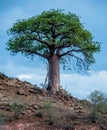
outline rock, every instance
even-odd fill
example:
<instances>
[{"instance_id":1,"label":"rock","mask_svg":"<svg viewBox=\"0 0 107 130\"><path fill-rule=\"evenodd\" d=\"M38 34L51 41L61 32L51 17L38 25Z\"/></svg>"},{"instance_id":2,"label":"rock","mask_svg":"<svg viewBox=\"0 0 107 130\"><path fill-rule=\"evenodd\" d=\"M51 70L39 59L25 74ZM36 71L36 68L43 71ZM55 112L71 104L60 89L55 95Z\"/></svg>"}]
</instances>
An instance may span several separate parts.
<instances>
[{"instance_id":1,"label":"rock","mask_svg":"<svg viewBox=\"0 0 107 130\"><path fill-rule=\"evenodd\" d=\"M6 89L2 86L0 86L0 90L4 90Z\"/></svg>"},{"instance_id":2,"label":"rock","mask_svg":"<svg viewBox=\"0 0 107 130\"><path fill-rule=\"evenodd\" d=\"M20 95L24 95L25 93L26 92L22 89L18 89L20 90L17 90L16 94Z\"/></svg>"},{"instance_id":3,"label":"rock","mask_svg":"<svg viewBox=\"0 0 107 130\"><path fill-rule=\"evenodd\" d=\"M71 106L74 110L74 103L71 103Z\"/></svg>"},{"instance_id":4,"label":"rock","mask_svg":"<svg viewBox=\"0 0 107 130\"><path fill-rule=\"evenodd\" d=\"M39 109L38 108L37 104L33 103L32 103L29 108L30 110L34 109L35 110Z\"/></svg>"},{"instance_id":5,"label":"rock","mask_svg":"<svg viewBox=\"0 0 107 130\"><path fill-rule=\"evenodd\" d=\"M38 108L39 107L35 104L34 103L33 107L36 111Z\"/></svg>"},{"instance_id":6,"label":"rock","mask_svg":"<svg viewBox=\"0 0 107 130\"><path fill-rule=\"evenodd\" d=\"M0 92L0 99L4 98L3 97L3 96Z\"/></svg>"},{"instance_id":7,"label":"rock","mask_svg":"<svg viewBox=\"0 0 107 130\"><path fill-rule=\"evenodd\" d=\"M67 101L65 101L64 104L70 107L71 107L71 102Z\"/></svg>"},{"instance_id":8,"label":"rock","mask_svg":"<svg viewBox=\"0 0 107 130\"><path fill-rule=\"evenodd\" d=\"M35 94L37 94L37 92L32 89L30 89L29 92Z\"/></svg>"}]
</instances>

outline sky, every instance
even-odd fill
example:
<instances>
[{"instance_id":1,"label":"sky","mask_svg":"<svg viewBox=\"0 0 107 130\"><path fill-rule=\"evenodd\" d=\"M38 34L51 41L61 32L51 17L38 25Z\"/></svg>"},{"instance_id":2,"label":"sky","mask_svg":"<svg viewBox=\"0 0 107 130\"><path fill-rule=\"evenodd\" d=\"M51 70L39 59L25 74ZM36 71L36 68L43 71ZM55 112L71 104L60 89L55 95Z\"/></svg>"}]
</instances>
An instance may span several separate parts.
<instances>
[{"instance_id":1,"label":"sky","mask_svg":"<svg viewBox=\"0 0 107 130\"><path fill-rule=\"evenodd\" d=\"M82 99L87 98L88 95L95 90L98 90L107 93L107 57L106 59L107 53L106 49L107 47L107 43L106 45L107 37L107 26L106 28L107 20L107 0L52 0L54 1L48 0L0 0L0 72L1 72L9 76L9 77L13 77L18 78L23 81L25 80L37 85L40 86L40 84L44 82L46 74L47 67L45 64L41 63L36 59L32 60L22 56L22 55L18 54L15 56L10 55L10 52L5 49L6 47L6 42L8 41L9 37L7 34L7 30L19 19L26 19L36 15L40 14L44 11L46 11L52 9L64 9L66 12L71 11L69 12L74 13L81 18L80 19L86 29L90 31L95 38L93 40L101 42L101 52L94 55L96 60L96 63L90 66L90 71L87 72L87 74L79 73L66 70L65 71L61 70L61 85L70 93L75 97Z\"/></svg>"}]
</instances>

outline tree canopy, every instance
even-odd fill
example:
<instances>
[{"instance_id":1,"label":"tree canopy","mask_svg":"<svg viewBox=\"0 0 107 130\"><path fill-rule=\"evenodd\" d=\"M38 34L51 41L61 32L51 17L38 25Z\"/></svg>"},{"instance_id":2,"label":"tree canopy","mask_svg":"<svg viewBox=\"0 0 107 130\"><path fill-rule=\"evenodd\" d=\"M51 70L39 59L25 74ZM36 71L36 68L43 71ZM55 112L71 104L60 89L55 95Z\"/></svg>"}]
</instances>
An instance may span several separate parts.
<instances>
[{"instance_id":1,"label":"tree canopy","mask_svg":"<svg viewBox=\"0 0 107 130\"><path fill-rule=\"evenodd\" d=\"M95 61L93 54L93 53L98 51L100 50L100 46L99 42L93 40L93 36L92 35L89 31L85 29L78 16L69 12L67 13L63 13L65 12L61 10L57 10L51 9L53 10L45 11L41 14L27 19L19 20L12 26L8 32L8 33L12 35L10 39L7 44L8 46L8 50L9 50L14 54L20 52L24 55L28 56L28 55L32 56L36 54L46 59L52 55L56 54L59 55L60 59L60 63L63 63L65 67L66 66L70 64L67 63L72 63L80 68L84 68L87 69L91 63L94 63Z\"/></svg>"}]
</instances>

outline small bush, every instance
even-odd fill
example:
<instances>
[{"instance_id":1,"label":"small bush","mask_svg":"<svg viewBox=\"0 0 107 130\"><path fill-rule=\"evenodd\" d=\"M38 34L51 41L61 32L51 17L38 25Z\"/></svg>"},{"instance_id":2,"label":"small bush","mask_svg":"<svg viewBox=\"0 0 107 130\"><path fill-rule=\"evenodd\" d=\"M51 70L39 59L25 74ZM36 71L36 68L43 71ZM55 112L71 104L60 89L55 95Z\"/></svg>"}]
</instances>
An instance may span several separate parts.
<instances>
[{"instance_id":1,"label":"small bush","mask_svg":"<svg viewBox=\"0 0 107 130\"><path fill-rule=\"evenodd\" d=\"M88 105L89 109L89 113L90 112L88 116L88 120L92 122L105 123L107 119L107 98L102 92L95 90L95 91L91 93L88 97L88 98L90 102ZM103 117L105 116L105 118ZM106 114L106 117L105 115Z\"/></svg>"},{"instance_id":2,"label":"small bush","mask_svg":"<svg viewBox=\"0 0 107 130\"><path fill-rule=\"evenodd\" d=\"M14 112L14 117L13 115L14 119L18 119L22 111L27 109L27 105L23 103L19 103L15 101L16 102L9 103L8 106L10 111L13 112Z\"/></svg>"},{"instance_id":3,"label":"small bush","mask_svg":"<svg viewBox=\"0 0 107 130\"><path fill-rule=\"evenodd\" d=\"M47 117L46 121L47 121L49 125L57 124L59 121L59 119L57 111L53 105L52 102L46 99L47 100L44 100L43 108L42 109L42 113L45 114L46 118Z\"/></svg>"}]
</instances>

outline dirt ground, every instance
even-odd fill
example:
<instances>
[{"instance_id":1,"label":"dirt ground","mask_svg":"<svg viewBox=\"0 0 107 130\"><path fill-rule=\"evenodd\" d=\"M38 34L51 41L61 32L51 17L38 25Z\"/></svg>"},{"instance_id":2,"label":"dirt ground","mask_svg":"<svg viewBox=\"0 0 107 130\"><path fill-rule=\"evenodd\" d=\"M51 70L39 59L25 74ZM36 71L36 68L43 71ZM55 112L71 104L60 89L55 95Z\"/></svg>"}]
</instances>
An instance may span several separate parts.
<instances>
[{"instance_id":1,"label":"dirt ground","mask_svg":"<svg viewBox=\"0 0 107 130\"><path fill-rule=\"evenodd\" d=\"M0 74L0 130L107 130L107 126L103 124L99 124L98 122L91 122L87 120L88 111L80 104L84 104L85 100L84 101L74 98L70 95L64 90L63 89L58 93L55 95L48 93L45 89L41 89L27 82L23 82L18 79L14 78L10 78L1 73Z\"/></svg>"}]
</instances>

